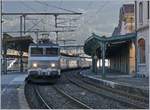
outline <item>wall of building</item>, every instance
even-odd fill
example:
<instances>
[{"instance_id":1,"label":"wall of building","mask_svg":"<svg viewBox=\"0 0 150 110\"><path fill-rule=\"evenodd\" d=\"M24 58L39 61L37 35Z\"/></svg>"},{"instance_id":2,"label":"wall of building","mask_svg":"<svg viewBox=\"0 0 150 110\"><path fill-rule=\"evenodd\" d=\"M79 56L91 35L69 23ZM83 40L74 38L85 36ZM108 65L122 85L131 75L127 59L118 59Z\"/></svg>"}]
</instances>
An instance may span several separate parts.
<instances>
[{"instance_id":1,"label":"wall of building","mask_svg":"<svg viewBox=\"0 0 150 110\"><path fill-rule=\"evenodd\" d=\"M130 69L129 67L129 73L134 76L135 76L135 45L132 41L129 45L129 65Z\"/></svg>"},{"instance_id":2,"label":"wall of building","mask_svg":"<svg viewBox=\"0 0 150 110\"><path fill-rule=\"evenodd\" d=\"M134 21L135 23L134 10L134 4L124 4L120 9L119 17L119 21L117 29L117 32L115 32L119 35L123 35L129 33L131 33L135 31L135 25Z\"/></svg>"},{"instance_id":3,"label":"wall of building","mask_svg":"<svg viewBox=\"0 0 150 110\"><path fill-rule=\"evenodd\" d=\"M135 31L135 26L134 21L135 23L134 13L125 13L127 14L123 15L123 19L121 21L122 24L121 25L120 35L125 35L123 34L131 33Z\"/></svg>"},{"instance_id":4,"label":"wall of building","mask_svg":"<svg viewBox=\"0 0 150 110\"><path fill-rule=\"evenodd\" d=\"M139 39L143 38L145 41L145 63L140 63L140 59L139 50L137 47L138 52L137 50L137 74L141 75L142 77L143 75L147 77L149 76L149 29L148 28L137 32L137 46L138 44Z\"/></svg>"},{"instance_id":5,"label":"wall of building","mask_svg":"<svg viewBox=\"0 0 150 110\"><path fill-rule=\"evenodd\" d=\"M136 6L136 10L135 8L136 12L136 16L135 14L136 18L136 27L137 25L136 29L137 31L140 27L141 28L145 26L148 26L149 25L148 14L148 4L147 6L148 2L148 1L139 0L135 2L137 3L135 4ZM143 23L140 23L139 20L139 3L142 2L143 6Z\"/></svg>"},{"instance_id":6,"label":"wall of building","mask_svg":"<svg viewBox=\"0 0 150 110\"><path fill-rule=\"evenodd\" d=\"M135 26L136 24L137 38L137 42L136 40L137 46L137 54L136 52L137 56L137 75L140 76L144 76L149 77L149 26L148 11L148 1L144 1L140 0L135 2L136 8L135 6L136 14L135 12L136 19ZM142 39L140 38L144 39L145 43L145 62L143 63L140 62L140 58L139 45L138 43L139 39ZM139 8L139 4L142 3L143 5L143 12L142 10L143 16L143 22L141 23L139 19L139 13L140 15Z\"/></svg>"},{"instance_id":7,"label":"wall of building","mask_svg":"<svg viewBox=\"0 0 150 110\"><path fill-rule=\"evenodd\" d=\"M129 74L129 51L128 46L124 47L121 49L117 49L119 50L116 55L115 53L114 55L110 57L110 69L112 69L116 71L124 73Z\"/></svg>"},{"instance_id":8,"label":"wall of building","mask_svg":"<svg viewBox=\"0 0 150 110\"><path fill-rule=\"evenodd\" d=\"M124 46L120 49L119 48L117 54L114 54L110 59L110 68L116 71L128 74L132 74L130 75L135 76L135 47L134 43L130 42L129 41L128 45Z\"/></svg>"},{"instance_id":9,"label":"wall of building","mask_svg":"<svg viewBox=\"0 0 150 110\"><path fill-rule=\"evenodd\" d=\"M129 74L128 73L128 60L126 56L114 56L116 57L111 57L110 60L110 69L120 72Z\"/></svg>"},{"instance_id":10,"label":"wall of building","mask_svg":"<svg viewBox=\"0 0 150 110\"><path fill-rule=\"evenodd\" d=\"M120 55L117 55L111 58L111 68L124 73L132 74L134 77L135 73L136 70L135 69L136 64L135 59L135 46L132 45L132 43L129 43L129 45L127 45L126 49L123 48L122 50L118 49L118 53L120 53ZM135 32L135 25L134 4L124 4L120 9L119 19L119 23L115 30L114 31L113 36L114 34L117 35L126 35L124 34Z\"/></svg>"}]
</instances>

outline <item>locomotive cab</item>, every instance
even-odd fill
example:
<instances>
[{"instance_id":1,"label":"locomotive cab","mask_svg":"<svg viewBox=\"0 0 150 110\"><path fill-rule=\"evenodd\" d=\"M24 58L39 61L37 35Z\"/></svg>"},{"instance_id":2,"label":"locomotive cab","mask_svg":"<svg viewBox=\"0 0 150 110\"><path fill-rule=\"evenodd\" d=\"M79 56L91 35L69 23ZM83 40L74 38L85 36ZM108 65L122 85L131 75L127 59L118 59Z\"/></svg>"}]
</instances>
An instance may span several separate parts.
<instances>
[{"instance_id":1,"label":"locomotive cab","mask_svg":"<svg viewBox=\"0 0 150 110\"><path fill-rule=\"evenodd\" d=\"M43 44L40 43L36 44L32 44L29 46L29 50L28 65L28 76L30 79L31 80L35 79L37 80L41 80L41 79L45 81L48 79L48 81L50 81L56 79L60 77L60 48L58 44L49 43L45 44L45 43Z\"/></svg>"}]
</instances>

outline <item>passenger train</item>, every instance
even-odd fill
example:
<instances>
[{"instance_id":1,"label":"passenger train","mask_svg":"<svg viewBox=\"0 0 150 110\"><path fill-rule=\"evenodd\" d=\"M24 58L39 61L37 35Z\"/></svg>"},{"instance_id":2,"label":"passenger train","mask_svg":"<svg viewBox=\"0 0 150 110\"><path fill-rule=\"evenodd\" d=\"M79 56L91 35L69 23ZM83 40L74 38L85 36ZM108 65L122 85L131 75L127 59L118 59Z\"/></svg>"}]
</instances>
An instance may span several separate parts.
<instances>
[{"instance_id":1,"label":"passenger train","mask_svg":"<svg viewBox=\"0 0 150 110\"><path fill-rule=\"evenodd\" d=\"M28 76L26 79L26 80L36 82L46 82L55 83L59 79L61 75L61 71L64 70L80 68L90 67L90 63L85 60L85 58L64 56L60 54L60 46L51 42L52 43L42 43L32 44L29 46L28 65Z\"/></svg>"}]
</instances>

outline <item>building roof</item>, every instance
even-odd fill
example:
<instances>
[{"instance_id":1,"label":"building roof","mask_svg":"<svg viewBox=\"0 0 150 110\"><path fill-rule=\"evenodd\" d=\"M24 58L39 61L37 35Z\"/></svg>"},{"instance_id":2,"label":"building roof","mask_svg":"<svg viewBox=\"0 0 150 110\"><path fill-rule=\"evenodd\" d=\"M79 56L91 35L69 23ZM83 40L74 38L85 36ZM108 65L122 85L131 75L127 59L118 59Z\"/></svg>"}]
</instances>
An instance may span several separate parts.
<instances>
[{"instance_id":1,"label":"building roof","mask_svg":"<svg viewBox=\"0 0 150 110\"><path fill-rule=\"evenodd\" d=\"M125 15L130 13L131 15L132 13L131 17L134 17L134 4L125 4L120 8L119 19L119 23L117 27L118 28L115 28L113 33L111 34L113 35L117 35L118 34L119 35L122 29L121 30L122 24L122 22L125 21Z\"/></svg>"},{"instance_id":2,"label":"building roof","mask_svg":"<svg viewBox=\"0 0 150 110\"><path fill-rule=\"evenodd\" d=\"M19 37L21 36L17 37L13 37L8 34L5 33L3 36L3 47L6 47L7 45L7 48L16 50L20 48L24 51L26 51L27 53L28 49L29 44L33 42L33 40L31 36L25 36Z\"/></svg>"},{"instance_id":3,"label":"building roof","mask_svg":"<svg viewBox=\"0 0 150 110\"><path fill-rule=\"evenodd\" d=\"M113 30L112 36L113 36L116 35L114 36L119 35L119 31L118 27L115 27L114 32Z\"/></svg>"},{"instance_id":4,"label":"building roof","mask_svg":"<svg viewBox=\"0 0 150 110\"><path fill-rule=\"evenodd\" d=\"M101 37L93 33L92 36L91 36L85 41L84 46L84 52L88 55L92 56L92 55L96 54L96 50L99 48L101 48L102 43L108 43L106 44L116 43L124 41L128 41L135 40L136 36L136 33L131 33L124 35L119 35L108 37Z\"/></svg>"},{"instance_id":5,"label":"building roof","mask_svg":"<svg viewBox=\"0 0 150 110\"><path fill-rule=\"evenodd\" d=\"M30 46L38 46L36 45L41 46L58 46L60 45L56 44L49 42L51 43L31 43Z\"/></svg>"}]
</instances>

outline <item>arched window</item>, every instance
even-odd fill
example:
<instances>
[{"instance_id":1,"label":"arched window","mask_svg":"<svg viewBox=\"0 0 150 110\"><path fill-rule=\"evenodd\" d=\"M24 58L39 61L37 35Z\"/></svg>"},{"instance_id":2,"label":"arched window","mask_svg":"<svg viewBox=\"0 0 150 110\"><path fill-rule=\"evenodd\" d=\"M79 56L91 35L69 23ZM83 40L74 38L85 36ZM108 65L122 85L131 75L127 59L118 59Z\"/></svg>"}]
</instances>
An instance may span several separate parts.
<instances>
[{"instance_id":1,"label":"arched window","mask_svg":"<svg viewBox=\"0 0 150 110\"><path fill-rule=\"evenodd\" d=\"M138 40L138 41L139 55L140 63L145 63L145 40L142 38Z\"/></svg>"},{"instance_id":2,"label":"arched window","mask_svg":"<svg viewBox=\"0 0 150 110\"><path fill-rule=\"evenodd\" d=\"M139 23L141 23L142 25L143 21L143 3L141 1L139 4Z\"/></svg>"}]
</instances>

